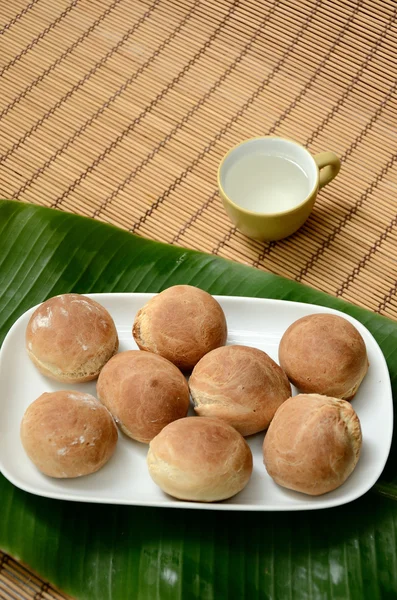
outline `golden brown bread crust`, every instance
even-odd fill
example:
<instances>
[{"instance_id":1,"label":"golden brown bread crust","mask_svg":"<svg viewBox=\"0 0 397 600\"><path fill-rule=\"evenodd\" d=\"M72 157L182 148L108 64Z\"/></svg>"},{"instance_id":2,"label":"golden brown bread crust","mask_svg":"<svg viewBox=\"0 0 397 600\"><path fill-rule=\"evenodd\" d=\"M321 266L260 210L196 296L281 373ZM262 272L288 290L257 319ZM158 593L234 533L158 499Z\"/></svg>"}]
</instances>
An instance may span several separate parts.
<instances>
[{"instance_id":1,"label":"golden brown bread crust","mask_svg":"<svg viewBox=\"0 0 397 600\"><path fill-rule=\"evenodd\" d=\"M189 406L189 392L188 385L184 376L172 363L158 355L137 350L133 350L120 353L113 357L101 371L97 384L97 393L98 397L113 415L123 432L130 437L140 442L147 443L161 431L168 423L186 416Z\"/></svg>"},{"instance_id":2,"label":"golden brown bread crust","mask_svg":"<svg viewBox=\"0 0 397 600\"><path fill-rule=\"evenodd\" d=\"M336 315L326 314L314 314L302 318L293 323L286 331L281 340L279 348L279 362L290 380L301 392L323 394L348 400L353 398L368 369L368 361L365 343L362 337L355 327L347 320Z\"/></svg>"},{"instance_id":3,"label":"golden brown bread crust","mask_svg":"<svg viewBox=\"0 0 397 600\"><path fill-rule=\"evenodd\" d=\"M90 298L77 294L64 294L49 299L37 308L32 315L29 321L26 332L26 347L29 356L41 373L55 380L68 383L73 383L89 381L97 378L102 367L118 350L118 337L115 325L111 316L105 308Z\"/></svg>"},{"instance_id":4,"label":"golden brown bread crust","mask_svg":"<svg viewBox=\"0 0 397 600\"><path fill-rule=\"evenodd\" d=\"M40 471L49 476L57 478L65 478L78 477L92 473L100 469L112 456L116 447L118 436L116 425L108 410L91 395L73 391L59 391L43 394L28 407L23 418L20 431L22 443L28 456Z\"/></svg>"},{"instance_id":5,"label":"golden brown bread crust","mask_svg":"<svg viewBox=\"0 0 397 600\"><path fill-rule=\"evenodd\" d=\"M291 387L283 370L264 352L258 349L239 345L223 346L214 350L204 356L195 367L189 381L189 385L195 406L195 412L200 416L218 418L227 422L243 435L250 435L267 428L277 409L281 403L291 396Z\"/></svg>"},{"instance_id":6,"label":"golden brown bread crust","mask_svg":"<svg viewBox=\"0 0 397 600\"><path fill-rule=\"evenodd\" d=\"M251 450L242 436L233 428L223 421L207 418L188 417L174 422L166 427L151 441L147 458L149 472L153 480L162 490L178 499L205 502L219 501L229 498L243 489L250 479L253 464Z\"/></svg>"},{"instance_id":7,"label":"golden brown bread crust","mask_svg":"<svg viewBox=\"0 0 397 600\"><path fill-rule=\"evenodd\" d=\"M179 285L168 288L148 301L137 313L133 327L133 336L140 349L158 354L169 360L182 370L187 371L191 370L200 359L208 352L226 343L227 333L226 319L222 309L219 304L210 294L196 287L185 285Z\"/></svg>"},{"instance_id":8,"label":"golden brown bread crust","mask_svg":"<svg viewBox=\"0 0 397 600\"><path fill-rule=\"evenodd\" d=\"M266 434L263 446L264 463L269 474L278 484L284 487L311 495L320 495L333 490L342 485L355 468L359 458L362 442L360 422L357 415L349 402L316 394L301 394L289 399L280 406Z\"/></svg>"}]
</instances>

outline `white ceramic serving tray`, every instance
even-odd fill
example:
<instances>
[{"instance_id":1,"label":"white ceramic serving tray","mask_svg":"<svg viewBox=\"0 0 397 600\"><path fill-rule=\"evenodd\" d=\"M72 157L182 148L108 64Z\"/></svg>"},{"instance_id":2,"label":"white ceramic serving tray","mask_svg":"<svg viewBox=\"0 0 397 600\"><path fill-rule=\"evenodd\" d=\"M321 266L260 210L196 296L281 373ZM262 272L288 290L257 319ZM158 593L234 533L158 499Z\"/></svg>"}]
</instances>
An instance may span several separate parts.
<instances>
[{"instance_id":1,"label":"white ceramic serving tray","mask_svg":"<svg viewBox=\"0 0 397 600\"><path fill-rule=\"evenodd\" d=\"M74 501L166 507L176 507L221 510L255 510L276 511L318 509L340 505L358 498L371 488L381 474L390 450L393 426L393 411L391 387L387 366L381 350L372 336L364 326L349 316L324 307L284 301L233 297L216 297L225 312L228 325L228 344L240 344L256 347L265 351L277 362L279 340L287 327L298 318L314 313L327 313L340 314L355 325L365 340L370 364L369 370L352 403L361 421L363 440L361 457L353 474L339 489L320 497L312 497L278 487L268 475L262 461L263 432L247 438L255 459L252 479L243 491L229 500L217 503L200 503L179 501L163 493L150 478L146 466L147 445L136 442L120 434L116 451L111 459L99 472L85 477L72 479L52 479L41 474L26 456L20 440L19 428L25 409L43 392L64 389L74 389L95 394L95 382L69 386L47 379L38 372L27 356L24 342L25 330L33 308L20 317L8 333L0 354L0 471L17 487L37 495ZM101 303L114 318L120 339L120 351L137 348L130 333L135 315L153 294L93 294L89 296Z\"/></svg>"}]
</instances>

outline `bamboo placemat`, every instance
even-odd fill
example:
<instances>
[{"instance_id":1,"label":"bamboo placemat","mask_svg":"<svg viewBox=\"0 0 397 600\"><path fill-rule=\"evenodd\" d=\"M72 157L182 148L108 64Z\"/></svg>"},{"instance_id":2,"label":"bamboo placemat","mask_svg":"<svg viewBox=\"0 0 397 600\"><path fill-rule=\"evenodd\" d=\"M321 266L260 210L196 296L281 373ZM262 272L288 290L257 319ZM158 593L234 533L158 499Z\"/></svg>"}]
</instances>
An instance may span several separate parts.
<instances>
[{"instance_id":1,"label":"bamboo placemat","mask_svg":"<svg viewBox=\"0 0 397 600\"><path fill-rule=\"evenodd\" d=\"M70 597L58 591L24 566L19 563L6 554L0 551L0 599L11 600L70 600Z\"/></svg>"},{"instance_id":2,"label":"bamboo placemat","mask_svg":"<svg viewBox=\"0 0 397 600\"><path fill-rule=\"evenodd\" d=\"M0 3L0 132L0 195L74 212L110 222L147 237L217 254L300 281L391 317L397 317L396 203L397 182L396 83L397 22L395 1L309 0L240 0L15 0ZM342 157L342 171L335 181L321 192L310 220L297 234L282 242L261 244L248 239L233 228L224 213L216 189L216 168L224 152L244 138L271 133L296 139L314 153L332 149ZM61 598L51 591L27 591L25 575L12 560L0 554L0 598ZM18 572L18 581L4 588L11 564Z\"/></svg>"}]
</instances>

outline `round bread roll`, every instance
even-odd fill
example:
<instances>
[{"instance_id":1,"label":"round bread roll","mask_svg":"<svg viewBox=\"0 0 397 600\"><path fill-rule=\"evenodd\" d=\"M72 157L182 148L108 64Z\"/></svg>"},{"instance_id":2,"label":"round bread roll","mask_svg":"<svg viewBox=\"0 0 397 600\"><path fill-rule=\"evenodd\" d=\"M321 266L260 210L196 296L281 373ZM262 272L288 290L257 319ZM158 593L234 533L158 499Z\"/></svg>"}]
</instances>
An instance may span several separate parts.
<instances>
[{"instance_id":1,"label":"round bread roll","mask_svg":"<svg viewBox=\"0 0 397 600\"><path fill-rule=\"evenodd\" d=\"M89 381L98 377L100 371L104 365L118 350L118 337L115 325L111 316L105 308L90 298L77 294L64 294L50 299L39 306L32 315L29 321L26 332L26 347L30 358L42 374L61 382L74 383Z\"/></svg>"},{"instance_id":2,"label":"round bread roll","mask_svg":"<svg viewBox=\"0 0 397 600\"><path fill-rule=\"evenodd\" d=\"M156 484L165 492L179 499L203 502L212 502L230 498L242 490L249 481L253 466L252 453L244 438L233 428L223 421L207 418L186 417L167 426L151 441L147 458L149 473Z\"/></svg>"},{"instance_id":3,"label":"round bread roll","mask_svg":"<svg viewBox=\"0 0 397 600\"><path fill-rule=\"evenodd\" d=\"M293 323L286 331L281 340L279 348L279 362L289 379L301 392L325 394L334 397L350 400L354 397L367 371L369 366L365 344L363 338L354 326L347 320L339 316L330 314L314 314L302 318Z\"/></svg>"},{"instance_id":4,"label":"round bread roll","mask_svg":"<svg viewBox=\"0 0 397 600\"><path fill-rule=\"evenodd\" d=\"M159 354L173 363L183 371L190 371L200 359L208 352L226 343L227 333L227 326L225 316L219 304L210 294L196 287L185 285L177 285L169 288L154 297L143 307L138 311L133 326L133 336L140 349Z\"/></svg>"},{"instance_id":5,"label":"round bread roll","mask_svg":"<svg viewBox=\"0 0 397 600\"><path fill-rule=\"evenodd\" d=\"M301 394L289 399L280 406L267 431L263 445L264 463L269 474L278 485L311 495L320 495L331 491L342 485L352 472L358 461L362 443L361 429L359 419L350 403L344 400L315 394Z\"/></svg>"},{"instance_id":6,"label":"round bread roll","mask_svg":"<svg viewBox=\"0 0 397 600\"><path fill-rule=\"evenodd\" d=\"M195 367L189 381L189 385L195 407L195 411L199 416L219 418L227 422L243 435L251 435L267 428L277 409L285 400L291 396L291 387L283 370L264 352L258 349L239 345L223 346L214 350L204 356Z\"/></svg>"},{"instance_id":7,"label":"round bread roll","mask_svg":"<svg viewBox=\"0 0 397 600\"><path fill-rule=\"evenodd\" d=\"M147 443L153 438L167 425L171 422L186 416L189 406L189 392L188 385L184 376L172 363L160 356L135 350L120 353L112 358L105 366L101 372L97 384L97 396L109 410L124 433L131 438L143 443Z\"/></svg>"},{"instance_id":8,"label":"round bread roll","mask_svg":"<svg viewBox=\"0 0 397 600\"><path fill-rule=\"evenodd\" d=\"M44 393L27 408L21 423L20 433L23 446L30 459L42 473L51 477L60 478L70 478L83 476L96 472L110 459L114 452L118 437L117 428L112 417L109 412L102 404L89 394L72 391L59 391L50 393Z\"/></svg>"}]
</instances>

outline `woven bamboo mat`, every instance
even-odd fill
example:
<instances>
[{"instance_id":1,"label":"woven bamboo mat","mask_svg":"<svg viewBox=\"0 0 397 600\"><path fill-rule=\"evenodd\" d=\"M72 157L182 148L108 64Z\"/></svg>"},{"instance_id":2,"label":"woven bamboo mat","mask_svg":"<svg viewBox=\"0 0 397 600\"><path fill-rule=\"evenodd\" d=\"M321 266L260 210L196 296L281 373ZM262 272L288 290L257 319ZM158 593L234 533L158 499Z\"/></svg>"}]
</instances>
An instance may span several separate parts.
<instances>
[{"instance_id":1,"label":"woven bamboo mat","mask_svg":"<svg viewBox=\"0 0 397 600\"><path fill-rule=\"evenodd\" d=\"M49 583L42 580L35 574L19 563L7 555L0 551L0 599L11 600L69 600L70 597L55 590Z\"/></svg>"},{"instance_id":2,"label":"woven bamboo mat","mask_svg":"<svg viewBox=\"0 0 397 600\"><path fill-rule=\"evenodd\" d=\"M397 47L396 2L333 0L318 1L200 0L57 0L17 1L1 4L3 31L0 54L2 79L0 95L0 191L1 195L83 214L113 223L144 236L207 251L281 274L393 317L397 316L396 289L397 272L396 253L396 96L395 59ZM241 139L270 132L295 138L314 152L331 149L343 158L343 170L337 180L320 194L313 216L298 234L280 243L263 244L247 239L233 228L224 214L216 190L216 168L224 152Z\"/></svg>"},{"instance_id":3,"label":"woven bamboo mat","mask_svg":"<svg viewBox=\"0 0 397 600\"><path fill-rule=\"evenodd\" d=\"M327 0L240 0L15 0L0 3L0 195L87 215L117 225L143 236L217 254L300 281L392 317L397 317L397 231L396 76L397 26L395 1ZM321 192L311 218L297 234L282 242L261 244L248 239L233 228L224 213L216 189L216 168L224 152L244 138L271 133L296 139L314 153L332 149L342 157L342 171L335 181ZM24 571L0 554L0 598L59 598L55 592L26 588ZM10 564L19 576L9 575Z\"/></svg>"}]
</instances>

